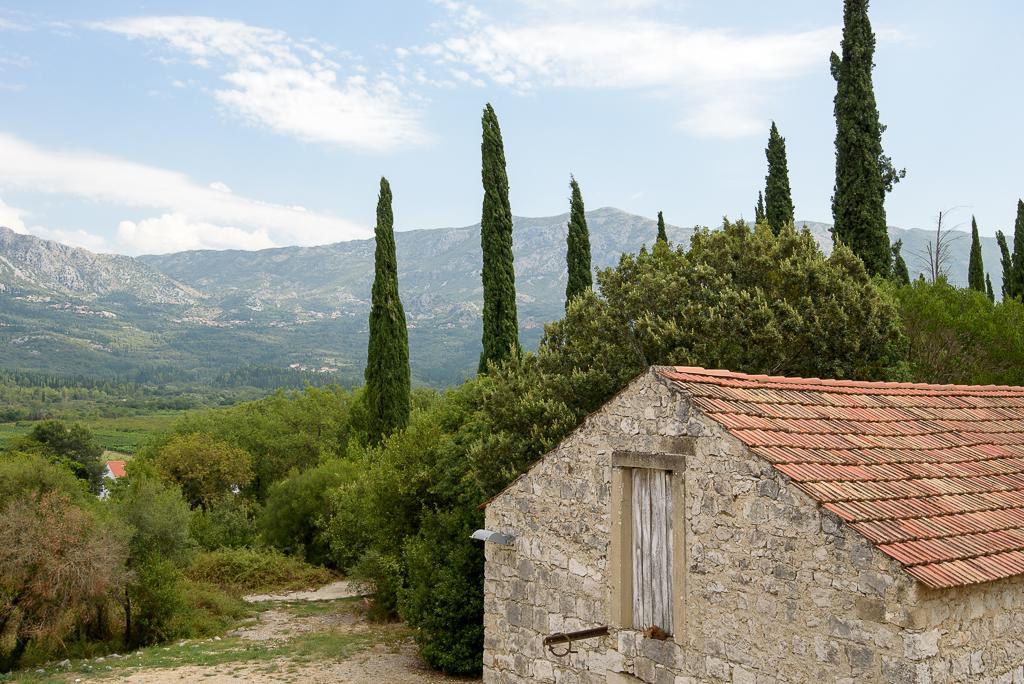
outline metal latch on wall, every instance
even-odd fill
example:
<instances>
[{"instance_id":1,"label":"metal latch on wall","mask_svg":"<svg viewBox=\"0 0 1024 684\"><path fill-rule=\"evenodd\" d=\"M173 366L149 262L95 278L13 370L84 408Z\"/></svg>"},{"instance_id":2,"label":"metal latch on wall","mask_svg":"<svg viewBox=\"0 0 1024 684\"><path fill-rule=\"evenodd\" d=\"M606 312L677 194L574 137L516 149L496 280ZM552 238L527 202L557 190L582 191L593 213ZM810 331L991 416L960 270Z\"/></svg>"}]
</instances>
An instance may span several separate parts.
<instances>
[{"instance_id":1,"label":"metal latch on wall","mask_svg":"<svg viewBox=\"0 0 1024 684\"><path fill-rule=\"evenodd\" d=\"M563 657L576 652L572 647L573 642L583 640L605 636L609 634L609 629L607 625L593 628L571 632L556 633L545 637L542 644L547 647L550 652L557 657ZM558 651L555 647L561 644L565 645L565 651Z\"/></svg>"}]
</instances>

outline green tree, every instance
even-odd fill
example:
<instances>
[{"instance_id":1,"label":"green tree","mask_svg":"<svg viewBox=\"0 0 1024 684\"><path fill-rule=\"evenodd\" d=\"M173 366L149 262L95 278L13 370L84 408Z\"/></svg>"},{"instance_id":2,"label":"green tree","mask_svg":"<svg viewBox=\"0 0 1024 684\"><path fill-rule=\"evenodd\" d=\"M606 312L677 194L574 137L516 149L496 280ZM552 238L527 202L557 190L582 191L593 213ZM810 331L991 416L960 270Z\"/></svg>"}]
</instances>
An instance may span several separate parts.
<instances>
[{"instance_id":1,"label":"green tree","mask_svg":"<svg viewBox=\"0 0 1024 684\"><path fill-rule=\"evenodd\" d=\"M1002 283L1001 292L1004 299L1014 297L1012 256L1008 248L1007 241L1004 234L1001 230L996 230L996 237L997 243L1000 250L1000 259L1002 274Z\"/></svg>"},{"instance_id":2,"label":"green tree","mask_svg":"<svg viewBox=\"0 0 1024 684\"><path fill-rule=\"evenodd\" d=\"M985 276L986 290L986 294L990 302L995 302L995 297L994 292L989 274L987 272Z\"/></svg>"},{"instance_id":3,"label":"green tree","mask_svg":"<svg viewBox=\"0 0 1024 684\"><path fill-rule=\"evenodd\" d=\"M191 506L207 509L220 497L232 494L233 488L244 488L252 479L252 456L246 451L202 433L175 435L160 449L154 463L156 470L166 481L176 483Z\"/></svg>"},{"instance_id":4,"label":"green tree","mask_svg":"<svg viewBox=\"0 0 1024 684\"><path fill-rule=\"evenodd\" d=\"M900 285L910 285L909 270L901 252L902 246L902 240L900 239L893 243L891 247L892 257L892 277L893 281Z\"/></svg>"},{"instance_id":5,"label":"green tree","mask_svg":"<svg viewBox=\"0 0 1024 684\"><path fill-rule=\"evenodd\" d=\"M1014 229L1013 248L1010 263L1010 276L1011 296L1018 299L1024 299L1024 201L1018 199L1017 212Z\"/></svg>"},{"instance_id":6,"label":"green tree","mask_svg":"<svg viewBox=\"0 0 1024 684\"><path fill-rule=\"evenodd\" d=\"M174 426L174 435L203 433L218 441L240 448L253 456L253 478L245 493L258 501L262 500L273 483L286 477L294 470L303 470L314 466L323 460L344 455L350 443L367 441L368 411L359 391L351 393L338 386L320 388L308 387L302 391L280 391L262 399L226 408L188 414ZM161 445L157 444L143 449L142 456L156 456Z\"/></svg>"},{"instance_id":7,"label":"green tree","mask_svg":"<svg viewBox=\"0 0 1024 684\"><path fill-rule=\"evenodd\" d=\"M842 57L831 53L831 72L838 85L833 107L837 126L836 143L836 172L833 202L833 236L836 243L846 245L861 258L870 274L887 274L891 266L884 203L885 194L906 172L895 171L889 158L883 152L881 139L884 128L880 123L872 82L873 59L875 47L875 38L868 15L868 0L845 0Z\"/></svg>"},{"instance_id":8,"label":"green tree","mask_svg":"<svg viewBox=\"0 0 1024 684\"><path fill-rule=\"evenodd\" d=\"M377 210L375 264L375 276L372 289L372 303L369 322L369 335L364 400L368 408L368 438L376 443L393 432L404 428L409 421L411 384L406 320L399 293L396 251L393 228L392 195L388 181L381 177Z\"/></svg>"},{"instance_id":9,"label":"green tree","mask_svg":"<svg viewBox=\"0 0 1024 684\"><path fill-rule=\"evenodd\" d=\"M123 605L125 618L124 642L127 647L156 642L170 635L172 618L182 609L179 568L185 565L193 548L189 532L191 511L178 489L163 482L147 469L135 467L127 481L116 482L111 499L117 517L130 527L128 565L134 576L125 586Z\"/></svg>"},{"instance_id":10,"label":"green tree","mask_svg":"<svg viewBox=\"0 0 1024 684\"><path fill-rule=\"evenodd\" d=\"M53 462L66 466L79 478L88 482L90 488L94 493L99 491L105 466L102 459L103 449L98 443L89 429L77 423L69 427L59 420L46 420L35 425L30 433L13 445L12 450L41 454Z\"/></svg>"},{"instance_id":11,"label":"green tree","mask_svg":"<svg viewBox=\"0 0 1024 684\"><path fill-rule=\"evenodd\" d=\"M322 565L330 562L329 540L324 533L322 518L330 503L329 493L357 476L358 465L352 461L336 459L298 473L276 483L270 488L265 505L258 518L257 524L262 538L266 543L286 553L303 556L309 563Z\"/></svg>"},{"instance_id":12,"label":"green tree","mask_svg":"<svg viewBox=\"0 0 1024 684\"><path fill-rule=\"evenodd\" d=\"M509 199L509 188L502 137L497 117L489 102L482 115L482 181L484 192L481 226L483 301L483 321L482 350L478 371L485 373L489 363L500 361L519 349L514 266L512 248L512 215Z\"/></svg>"},{"instance_id":13,"label":"green tree","mask_svg":"<svg viewBox=\"0 0 1024 684\"><path fill-rule=\"evenodd\" d=\"M957 288L944 282L934 283L917 282L913 286L896 290L894 294L899 305L909 349L910 379L920 382L939 383L1024 385L1024 337L1019 334L1024 328L1024 303L1011 297L993 305L986 294L967 288Z\"/></svg>"},{"instance_id":14,"label":"green tree","mask_svg":"<svg viewBox=\"0 0 1024 684\"><path fill-rule=\"evenodd\" d=\"M720 231L697 230L687 252L664 251L623 256L617 268L598 271L599 294L581 298L562 320L548 326L538 354L544 371L564 386L558 396L580 416L597 408L633 377L652 364L691 365L796 376L877 379L899 377L904 357L904 340L897 311L869 277L860 261L843 245L825 258L809 232L787 227L777 237L765 226L752 230L745 222L726 223Z\"/></svg>"},{"instance_id":15,"label":"green tree","mask_svg":"<svg viewBox=\"0 0 1024 684\"><path fill-rule=\"evenodd\" d=\"M968 272L968 286L972 289L982 292L985 292L985 275L983 263L980 239L976 219L972 215L972 230Z\"/></svg>"},{"instance_id":16,"label":"green tree","mask_svg":"<svg viewBox=\"0 0 1024 684\"><path fill-rule=\"evenodd\" d=\"M765 206L765 219L773 231L778 234L782 227L794 222L794 207L792 202L785 143L785 139L780 135L774 121L771 126L768 144L765 151L768 164L768 173L766 177Z\"/></svg>"},{"instance_id":17,"label":"green tree","mask_svg":"<svg viewBox=\"0 0 1024 684\"><path fill-rule=\"evenodd\" d=\"M757 203L755 207L755 225L765 221L766 217L764 199L763 193L759 190Z\"/></svg>"},{"instance_id":18,"label":"green tree","mask_svg":"<svg viewBox=\"0 0 1024 684\"><path fill-rule=\"evenodd\" d=\"M585 214L584 205L579 186L575 178L571 177L570 185L571 193L567 240L567 256L568 278L566 289L566 308L571 300L592 287L591 253L589 235Z\"/></svg>"},{"instance_id":19,"label":"green tree","mask_svg":"<svg viewBox=\"0 0 1024 684\"><path fill-rule=\"evenodd\" d=\"M665 221L664 222L663 211L658 211L657 230L658 228L657 237L657 241L668 245L668 240Z\"/></svg>"}]
</instances>

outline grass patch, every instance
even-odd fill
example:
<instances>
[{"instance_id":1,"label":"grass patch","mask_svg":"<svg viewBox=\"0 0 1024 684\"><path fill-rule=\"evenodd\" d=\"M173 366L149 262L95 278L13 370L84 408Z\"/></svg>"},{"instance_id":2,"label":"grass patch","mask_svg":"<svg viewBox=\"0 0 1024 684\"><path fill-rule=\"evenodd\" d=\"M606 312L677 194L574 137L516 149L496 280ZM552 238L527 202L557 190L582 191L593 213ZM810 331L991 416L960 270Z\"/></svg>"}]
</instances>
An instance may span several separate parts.
<instances>
[{"instance_id":1,"label":"grass patch","mask_svg":"<svg viewBox=\"0 0 1024 684\"><path fill-rule=\"evenodd\" d=\"M328 583L337 578L333 572L321 567L313 566L294 556L287 556L276 550L242 548L203 552L196 557L186 572L190 579L215 585L236 593L270 592L310 588Z\"/></svg>"},{"instance_id":2,"label":"grass patch","mask_svg":"<svg viewBox=\"0 0 1024 684\"><path fill-rule=\"evenodd\" d=\"M92 431L98 443L106 450L133 454L155 434L168 430L185 413L181 411L167 411L147 415L75 420L66 420L67 423L80 422ZM14 440L29 433L38 421L18 421L12 422L0 423L0 449L4 448Z\"/></svg>"},{"instance_id":3,"label":"grass patch","mask_svg":"<svg viewBox=\"0 0 1024 684\"><path fill-rule=\"evenodd\" d=\"M67 681L69 676L76 678L101 678L123 676L129 671L192 666L205 668L231 664L248 665L267 662L268 672L280 668L276 660L285 659L298 663L341 661L364 649L381 642L391 643L395 636L375 630L353 632L340 632L336 631L302 634L284 642L256 642L233 637L187 641L171 645L149 647L117 658L109 657L87 660L73 660L68 667L52 666L0 676L0 682L48 682Z\"/></svg>"}]
</instances>

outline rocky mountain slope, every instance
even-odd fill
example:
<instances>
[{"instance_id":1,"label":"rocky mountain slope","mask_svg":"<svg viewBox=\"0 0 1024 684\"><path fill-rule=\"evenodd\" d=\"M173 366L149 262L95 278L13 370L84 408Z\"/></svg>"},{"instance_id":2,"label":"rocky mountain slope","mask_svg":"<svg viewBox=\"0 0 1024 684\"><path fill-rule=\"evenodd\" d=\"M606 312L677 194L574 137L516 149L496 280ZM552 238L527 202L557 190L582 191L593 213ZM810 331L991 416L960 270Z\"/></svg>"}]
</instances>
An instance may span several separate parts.
<instances>
[{"instance_id":1,"label":"rocky mountain slope","mask_svg":"<svg viewBox=\"0 0 1024 684\"><path fill-rule=\"evenodd\" d=\"M373 240L352 241L314 247L289 247L256 251L196 251L136 258L99 254L0 229L0 367L156 380L177 377L202 380L244 365L330 369L346 382L359 382L365 350L373 258ZM402 296L409 321L413 373L418 381L442 386L473 372L479 350L481 299L479 225L467 227L402 231L396 234ZM521 331L524 346L533 347L542 335L543 324L562 315L565 283L564 249L567 215L514 219L514 248ZM608 207L587 212L595 268L613 265L621 254L653 243L656 221ZM925 268L919 257L931 235L925 231L890 229L891 238L904 240L904 252L913 276ZM950 279L960 285L966 281L968 238L955 242ZM995 239L983 238L984 259L997 290L1002 282ZM828 223L803 222L826 252L832 249ZM693 229L668 227L671 241L686 244Z\"/></svg>"},{"instance_id":2,"label":"rocky mountain slope","mask_svg":"<svg viewBox=\"0 0 1024 684\"><path fill-rule=\"evenodd\" d=\"M73 295L87 300L115 293L129 294L144 302L158 304L197 304L202 298L201 293L174 280L140 260L121 255L100 254L27 235L17 233L5 227L0 227L0 286L31 290L54 295Z\"/></svg>"}]
</instances>

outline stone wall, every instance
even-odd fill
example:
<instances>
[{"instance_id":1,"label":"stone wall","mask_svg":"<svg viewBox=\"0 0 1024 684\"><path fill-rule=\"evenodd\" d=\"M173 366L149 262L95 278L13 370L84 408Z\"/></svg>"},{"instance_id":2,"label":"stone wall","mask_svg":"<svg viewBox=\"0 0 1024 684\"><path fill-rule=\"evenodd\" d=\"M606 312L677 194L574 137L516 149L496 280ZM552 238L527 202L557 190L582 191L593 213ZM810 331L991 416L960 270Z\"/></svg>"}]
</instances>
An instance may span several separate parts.
<instances>
[{"instance_id":1,"label":"stone wall","mask_svg":"<svg viewBox=\"0 0 1024 684\"><path fill-rule=\"evenodd\" d=\"M716 423L691 410L687 398L648 372L589 418L569 438L487 506L487 528L515 534L514 547L486 546L484 679L488 682L651 682L677 684L693 682L1024 681L1024 581L1018 578L956 590L930 591L915 582L903 569L789 483L787 479L745 448ZM612 451L671 452L681 436L694 437L694 452L685 459L685 505L677 505L675 522L687 525L683 626L670 640L660 641L610 624L609 542L611 526ZM606 625L613 627L611 636L575 644L576 653L560 658L544 650L541 641L548 634Z\"/></svg>"}]
</instances>

